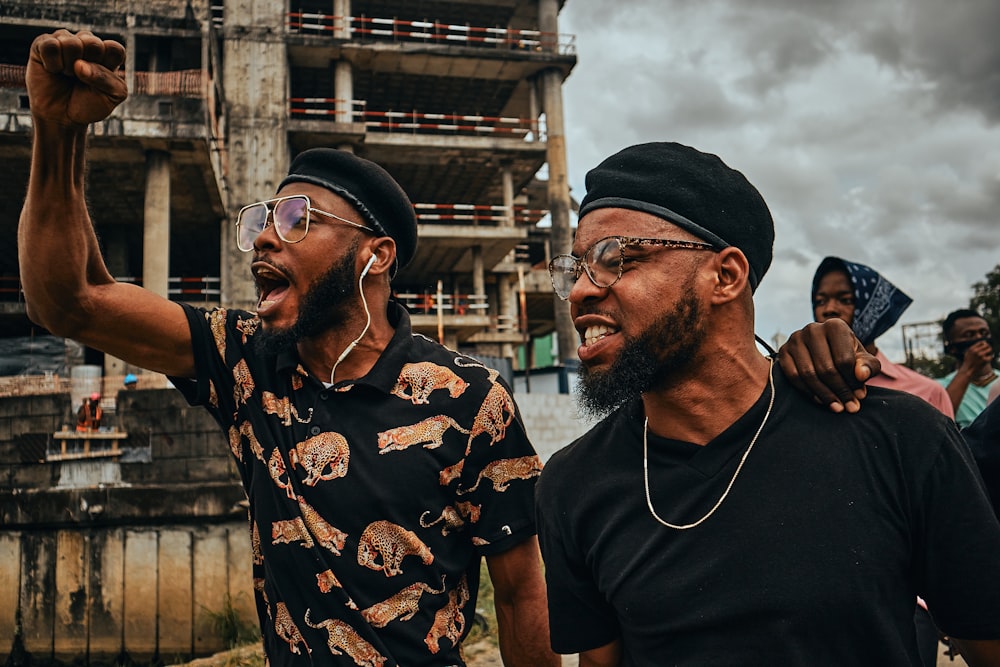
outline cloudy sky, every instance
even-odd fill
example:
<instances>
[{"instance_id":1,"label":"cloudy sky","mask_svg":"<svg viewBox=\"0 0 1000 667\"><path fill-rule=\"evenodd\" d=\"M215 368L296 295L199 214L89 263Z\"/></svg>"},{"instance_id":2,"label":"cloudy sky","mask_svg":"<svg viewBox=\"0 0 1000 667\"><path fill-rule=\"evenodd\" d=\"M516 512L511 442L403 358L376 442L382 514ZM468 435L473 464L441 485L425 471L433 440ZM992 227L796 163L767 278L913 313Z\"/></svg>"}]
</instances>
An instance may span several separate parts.
<instances>
[{"instance_id":1,"label":"cloudy sky","mask_svg":"<svg viewBox=\"0 0 1000 667\"><path fill-rule=\"evenodd\" d=\"M677 141L716 154L755 184L768 203L776 224L775 261L757 293L757 332L766 339L791 332L811 320L809 287L814 270L825 255L836 255L874 267L914 299L899 324L938 320L950 310L967 305L972 285L1000 262L1000 2L993 0L753 0L690 2L686 0L568 0L560 16L560 32L575 34L579 63L564 85L570 182L576 199L583 198L585 172L605 157L631 144L657 140ZM898 324L878 341L891 359L902 360L902 332Z\"/></svg>"}]
</instances>

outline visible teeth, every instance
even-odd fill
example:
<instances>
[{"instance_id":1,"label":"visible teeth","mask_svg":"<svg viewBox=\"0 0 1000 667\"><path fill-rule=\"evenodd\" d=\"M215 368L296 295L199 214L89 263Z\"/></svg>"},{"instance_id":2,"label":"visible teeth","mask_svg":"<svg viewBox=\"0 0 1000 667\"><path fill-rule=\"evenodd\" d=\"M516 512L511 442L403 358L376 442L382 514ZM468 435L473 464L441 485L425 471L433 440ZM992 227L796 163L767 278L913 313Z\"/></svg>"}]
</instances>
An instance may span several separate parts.
<instances>
[{"instance_id":1,"label":"visible teeth","mask_svg":"<svg viewBox=\"0 0 1000 667\"><path fill-rule=\"evenodd\" d=\"M584 336L584 343L586 347L596 342L602 338L615 332L615 330L609 327L602 325L591 326L586 329Z\"/></svg>"}]
</instances>

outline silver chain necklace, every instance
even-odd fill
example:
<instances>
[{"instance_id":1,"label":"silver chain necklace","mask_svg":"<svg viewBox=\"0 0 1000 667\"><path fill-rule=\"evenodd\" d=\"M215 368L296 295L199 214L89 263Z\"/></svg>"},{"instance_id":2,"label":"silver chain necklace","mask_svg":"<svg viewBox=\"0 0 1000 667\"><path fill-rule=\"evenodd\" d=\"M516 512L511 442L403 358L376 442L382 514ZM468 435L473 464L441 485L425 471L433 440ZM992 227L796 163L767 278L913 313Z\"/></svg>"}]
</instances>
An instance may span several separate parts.
<instances>
[{"instance_id":1,"label":"silver chain necklace","mask_svg":"<svg viewBox=\"0 0 1000 667\"><path fill-rule=\"evenodd\" d=\"M775 390L773 376L774 357L770 357L769 378L770 396L767 410L761 423L743 455L737 468L724 491L716 503L703 517L692 523L680 525L670 523L661 518L655 511L650 494L648 467L648 415L645 419L643 437L643 464L645 496L648 508L652 516L661 524L667 527L678 530L684 530L696 527L709 518L721 505L727 496L765 425L772 411L775 397Z\"/></svg>"}]
</instances>

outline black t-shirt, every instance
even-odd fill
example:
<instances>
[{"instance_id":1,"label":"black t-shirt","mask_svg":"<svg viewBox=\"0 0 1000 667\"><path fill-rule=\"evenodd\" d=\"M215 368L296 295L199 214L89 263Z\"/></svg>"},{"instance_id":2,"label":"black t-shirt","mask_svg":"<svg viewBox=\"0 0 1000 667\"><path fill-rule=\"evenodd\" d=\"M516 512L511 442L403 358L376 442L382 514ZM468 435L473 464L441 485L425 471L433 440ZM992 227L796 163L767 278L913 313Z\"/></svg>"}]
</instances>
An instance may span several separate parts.
<instances>
[{"instance_id":1,"label":"black t-shirt","mask_svg":"<svg viewBox=\"0 0 1000 667\"><path fill-rule=\"evenodd\" d=\"M775 368L776 398L772 414L724 502L707 521L687 531L664 527L651 516L644 493L642 403L628 404L549 460L537 488L538 529L546 566L553 648L562 653L580 652L622 639L626 665L919 665L912 621L915 595L924 596L940 628L953 636L972 639L1000 638L1000 531L955 425L919 398L874 388L857 415L836 415L800 396ZM766 388L760 399L744 416L705 446L649 436L650 497L657 514L672 524L696 522L718 501L765 414L770 391Z\"/></svg>"},{"instance_id":2,"label":"black t-shirt","mask_svg":"<svg viewBox=\"0 0 1000 667\"><path fill-rule=\"evenodd\" d=\"M328 387L305 371L293 353L260 357L251 345L260 320L244 311L188 309L198 380L173 380L191 403L206 406L225 430L249 499L254 585L265 650L271 666L296 664L442 666L463 664L458 645L470 628L476 602L481 556L503 552L534 534L533 488L542 465L528 441L508 388L495 371L411 332L406 311L393 303L388 314L397 331L389 345L367 376Z\"/></svg>"},{"instance_id":3,"label":"black t-shirt","mask_svg":"<svg viewBox=\"0 0 1000 667\"><path fill-rule=\"evenodd\" d=\"M995 514L1000 518L1000 400L995 400L986 407L980 414L962 433L968 444L978 465L992 502Z\"/></svg>"}]
</instances>

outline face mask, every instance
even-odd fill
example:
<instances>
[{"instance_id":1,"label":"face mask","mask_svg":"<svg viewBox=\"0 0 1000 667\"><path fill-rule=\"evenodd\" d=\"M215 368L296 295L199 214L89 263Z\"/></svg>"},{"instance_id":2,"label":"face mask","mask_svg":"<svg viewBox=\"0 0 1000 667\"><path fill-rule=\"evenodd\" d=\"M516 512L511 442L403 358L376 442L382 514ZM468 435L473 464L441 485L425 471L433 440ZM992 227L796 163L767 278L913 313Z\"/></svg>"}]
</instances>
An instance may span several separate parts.
<instances>
[{"instance_id":1,"label":"face mask","mask_svg":"<svg viewBox=\"0 0 1000 667\"><path fill-rule=\"evenodd\" d=\"M996 352L992 337L985 337L955 342L945 343L945 353L956 358L962 358L968 349L981 341L985 341L992 348L994 348L994 356Z\"/></svg>"}]
</instances>

